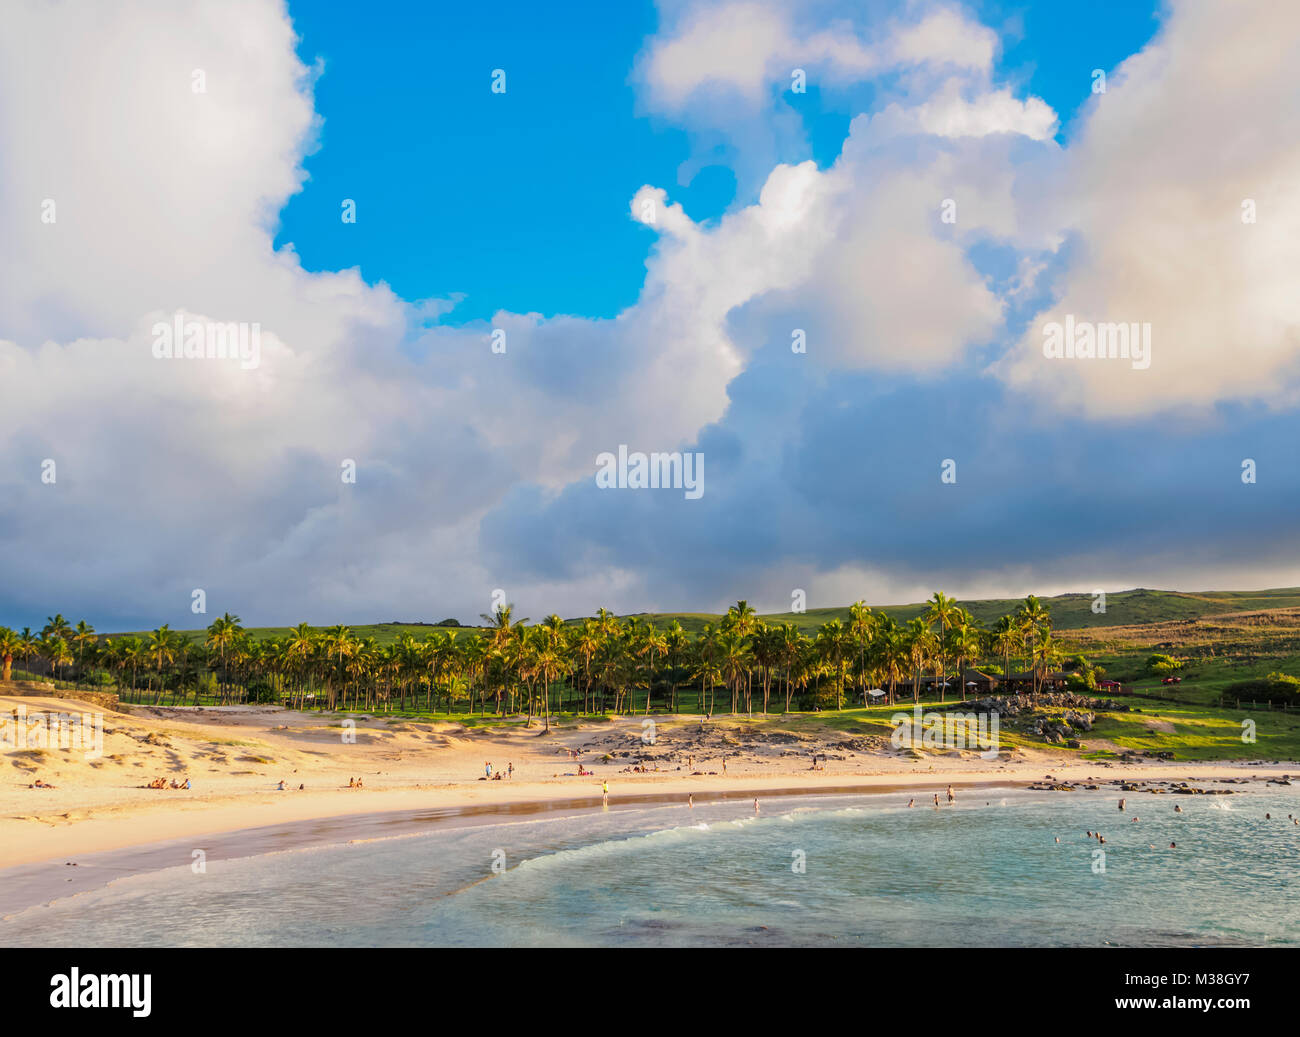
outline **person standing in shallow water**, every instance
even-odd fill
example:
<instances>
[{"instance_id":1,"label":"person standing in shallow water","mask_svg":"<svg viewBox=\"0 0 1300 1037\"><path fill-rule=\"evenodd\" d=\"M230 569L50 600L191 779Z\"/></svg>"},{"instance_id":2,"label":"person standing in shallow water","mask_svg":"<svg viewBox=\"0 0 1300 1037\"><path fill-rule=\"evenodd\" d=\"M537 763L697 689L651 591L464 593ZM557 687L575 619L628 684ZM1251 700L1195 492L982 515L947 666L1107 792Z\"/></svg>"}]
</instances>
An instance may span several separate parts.
<instances>
[{"instance_id":1,"label":"person standing in shallow water","mask_svg":"<svg viewBox=\"0 0 1300 1037\"><path fill-rule=\"evenodd\" d=\"M955 802L955 797L952 786L950 784L947 789L947 800L950 805Z\"/></svg>"}]
</instances>

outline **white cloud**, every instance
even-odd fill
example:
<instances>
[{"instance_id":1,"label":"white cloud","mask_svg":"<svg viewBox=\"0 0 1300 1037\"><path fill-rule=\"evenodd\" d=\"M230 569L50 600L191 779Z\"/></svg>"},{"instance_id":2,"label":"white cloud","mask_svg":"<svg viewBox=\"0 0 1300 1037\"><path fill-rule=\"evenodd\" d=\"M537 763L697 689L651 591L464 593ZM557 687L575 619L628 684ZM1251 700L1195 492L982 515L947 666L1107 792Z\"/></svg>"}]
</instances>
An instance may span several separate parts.
<instances>
[{"instance_id":1,"label":"white cloud","mask_svg":"<svg viewBox=\"0 0 1300 1037\"><path fill-rule=\"evenodd\" d=\"M999 134L1015 134L1039 141L1049 140L1055 134L1058 120L1052 108L1035 96L1020 101L1006 88L978 92L969 99L960 80L950 80L931 98L912 108L892 102L875 118L876 132L896 134L920 133L948 138L981 137Z\"/></svg>"},{"instance_id":2,"label":"white cloud","mask_svg":"<svg viewBox=\"0 0 1300 1037\"><path fill-rule=\"evenodd\" d=\"M1037 316L1012 354L999 369L1011 384L1052 406L1081 407L1089 416L1141 415L1172 408L1206 408L1224 399L1295 403L1300 386L1300 294L1294 287L1300 264L1300 107L1293 87L1300 46L1300 8L1259 2L1228 5L1202 0L1176 0L1158 38L1109 77L1107 93L1095 97L1076 141L1069 146L1060 196L1061 223L1077 235L1057 302ZM1043 325L1069 316L1085 322L1143 322L1151 324L1152 363L1146 371L1119 360L1052 360L1042 356ZM1259 222L1242 223L1242 203L1254 199Z\"/></svg>"},{"instance_id":3,"label":"white cloud","mask_svg":"<svg viewBox=\"0 0 1300 1037\"><path fill-rule=\"evenodd\" d=\"M761 106L772 92L789 89L793 68L804 67L812 80L840 85L864 80L883 71L919 66L950 67L984 75L991 69L997 41L994 33L948 6L938 6L915 21L894 19L868 34L848 17L835 19L830 28L821 27L805 15L822 13L809 4L778 3L774 0L737 0L724 4L692 3L647 45L638 64L651 106L658 111L680 112L702 91L734 95L753 107Z\"/></svg>"},{"instance_id":4,"label":"white cloud","mask_svg":"<svg viewBox=\"0 0 1300 1037\"><path fill-rule=\"evenodd\" d=\"M273 251L274 217L303 180L301 161L316 139L311 70L298 60L285 7L269 0L241 0L218 9L141 0L133 5L14 5L0 43L0 138L0 208L15 214L0 245L0 471L0 529L12 560L6 579L32 602L71 603L112 588L121 615L186 609L192 587L207 587L211 606L265 619L352 619L482 611L498 585L527 613L588 610L606 594L636 606L654 576L642 563L580 570L571 579L516 581L485 562L480 523L525 486L553 494L590 475L596 454L626 442L644 450L684 447L727 414L730 386L762 344L732 327L742 317L765 322L763 340L787 343L794 320L808 330L810 369L867 369L926 374L950 370L1001 326L1005 302L968 259L971 242L990 239L1025 251L1012 292L1021 297L1063 221L1081 228L1088 250L1068 274L1063 307L1156 324L1156 365L1123 381L1084 372L1088 407L1134 406L1129 387L1152 376L1171 402L1256 391L1293 364L1297 299L1286 276L1297 268L1297 111L1289 106L1287 33L1222 24L1216 8L1183 2L1160 44L1126 64L1067 154L1051 140L1056 115L1035 97L1022 101L987 80L997 38L944 6L871 37L763 2L684 14L647 47L649 90L664 110L697 106L699 88L725 87L747 104L791 61L819 62L824 75L846 80L912 64L928 70L874 116L858 116L836 164L778 163L764 169L754 201L707 225L693 222L665 189L647 184L629 202L633 220L653 202L655 240L639 301L611 320L504 313L462 328L438 324L456 299L408 302L352 271L306 273L291 248ZM149 327L176 312L262 325L263 358L252 372L215 361L155 361ZM1041 191L1023 190L1026 151L1069 170L1070 221L1047 219ZM1027 358L1006 369L1013 385L1068 394L1080 383ZM1237 217L1242 196L1259 200L1260 223L1244 228ZM39 463L58 459L59 484L40 484ZM339 482L341 459L357 460L356 486ZM944 198L958 201L957 225L938 221ZM508 334L504 356L488 348L493 327ZM57 201L57 223L41 222L42 199ZM207 93L191 92L193 68L205 70ZM750 33L723 32L742 15ZM1222 155L1197 142L1224 140Z\"/></svg>"}]
</instances>

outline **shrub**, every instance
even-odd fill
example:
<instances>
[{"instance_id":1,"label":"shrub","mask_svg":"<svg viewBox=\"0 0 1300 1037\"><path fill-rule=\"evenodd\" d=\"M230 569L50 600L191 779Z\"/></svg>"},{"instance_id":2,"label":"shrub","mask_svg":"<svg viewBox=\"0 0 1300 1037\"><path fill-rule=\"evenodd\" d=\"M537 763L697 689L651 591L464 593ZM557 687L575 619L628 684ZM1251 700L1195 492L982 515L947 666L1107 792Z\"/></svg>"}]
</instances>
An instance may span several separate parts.
<instances>
[{"instance_id":1,"label":"shrub","mask_svg":"<svg viewBox=\"0 0 1300 1037\"><path fill-rule=\"evenodd\" d=\"M1280 673L1271 673L1267 677L1239 681L1229 685L1224 690L1224 697L1242 700L1282 702L1291 705L1300 705L1300 679Z\"/></svg>"},{"instance_id":2,"label":"shrub","mask_svg":"<svg viewBox=\"0 0 1300 1037\"><path fill-rule=\"evenodd\" d=\"M1070 673L1067 679L1067 690L1074 693L1090 693L1096 690L1096 678L1092 670L1085 670L1078 673Z\"/></svg>"},{"instance_id":3,"label":"shrub","mask_svg":"<svg viewBox=\"0 0 1300 1037\"><path fill-rule=\"evenodd\" d=\"M1173 673L1182 668L1182 662L1168 655L1162 654L1154 654L1147 659L1146 668L1148 674L1155 676L1165 676Z\"/></svg>"}]
</instances>

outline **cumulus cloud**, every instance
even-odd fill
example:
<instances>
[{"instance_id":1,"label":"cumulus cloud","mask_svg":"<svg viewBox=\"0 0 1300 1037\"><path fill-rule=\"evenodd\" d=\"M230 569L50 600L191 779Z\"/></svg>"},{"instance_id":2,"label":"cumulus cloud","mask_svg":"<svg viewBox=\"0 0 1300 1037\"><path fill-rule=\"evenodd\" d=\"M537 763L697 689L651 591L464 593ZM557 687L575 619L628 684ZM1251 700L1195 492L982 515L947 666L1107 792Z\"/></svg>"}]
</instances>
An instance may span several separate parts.
<instances>
[{"instance_id":1,"label":"cumulus cloud","mask_svg":"<svg viewBox=\"0 0 1300 1037\"><path fill-rule=\"evenodd\" d=\"M779 3L774 0L735 0L721 4L691 3L674 12L662 12L670 21L648 44L641 57L638 72L647 90L647 103L655 110L680 113L702 94L735 96L754 108L763 106L773 93L790 88L792 70L802 67L817 79L834 84L857 82L888 71L919 66L951 67L984 74L990 70L996 49L997 35L951 6L938 6L913 21L891 18L882 27L864 19L855 25L854 13L861 19L862 10L839 12L817 3Z\"/></svg>"},{"instance_id":2,"label":"cumulus cloud","mask_svg":"<svg viewBox=\"0 0 1300 1037\"><path fill-rule=\"evenodd\" d=\"M1106 93L1095 96L1069 151L1057 204L1063 229L1071 230L1069 260L1057 278L1057 297L1035 317L999 371L1010 384L1053 407L1067 404L1099 417L1184 408L1204 410L1223 400L1253 400L1293 406L1300 386L1300 293L1295 292L1295 271L1300 268L1300 107L1294 89L1294 70L1300 57L1300 8L1257 3L1226 6L1209 0L1176 0L1158 37L1109 76ZM1077 322L1150 324L1151 365L1142 371L1123 360L1052 360L1043 355L1045 325Z\"/></svg>"},{"instance_id":3,"label":"cumulus cloud","mask_svg":"<svg viewBox=\"0 0 1300 1037\"><path fill-rule=\"evenodd\" d=\"M307 273L292 248L273 249L276 215L304 180L302 158L316 146L315 69L301 62L283 3L44 5L12 4L0 52L0 208L14 216L0 245L0 538L9 560L0 618L28 622L56 608L121 622L187 621L190 590L205 587L210 608L267 623L477 615L500 586L525 614L717 604L739 586L782 606L790 583L845 597L912 597L938 567L971 588L1011 586L1026 575L1067 581L1069 565L1119 569L1084 542L1063 553L1047 534L989 551L1033 457L1013 413L1029 398L1082 399L1091 412L1127 406L1156 383L1162 404L1291 391L1297 302L1285 278L1296 266L1296 108L1288 103L1289 34L1193 0L1176 3L1167 32L1119 71L1068 149L1055 144L1055 112L992 81L997 37L950 5L920 4L854 21L831 5L674 5L639 66L648 105L695 128L741 108L772 122L772 91L797 61L840 83L906 70L872 112L858 115L835 162L773 161L755 177L753 195L711 223L693 221L663 184L643 186L627 212L654 236L640 298L613 319L500 312L487 321L447 324L458 299L406 300L354 270ZM1033 328L998 368L1010 395L971 366L1049 283L1060 299L1038 317L1071 310L1084 319L1150 320L1156 328L1153 369L1138 373L1044 365ZM707 495L698 503L596 491L594 457L623 443L640 450L704 449ZM179 313L211 322L257 322L262 333L259 365L153 358L152 326ZM970 536L944 539L952 501L934 499L933 465L962 449ZM1050 508L1088 503L1061 475ZM991 276L979 250L1006 253L1006 277ZM1259 223L1240 224L1240 199L1257 200ZM896 444L864 451L868 472L853 469L856 444ZM793 330L806 332L808 354L790 353ZM57 461L57 483L39 481L44 459ZM344 460L357 463L356 484L340 480ZM979 401L953 419L952 399Z\"/></svg>"}]
</instances>

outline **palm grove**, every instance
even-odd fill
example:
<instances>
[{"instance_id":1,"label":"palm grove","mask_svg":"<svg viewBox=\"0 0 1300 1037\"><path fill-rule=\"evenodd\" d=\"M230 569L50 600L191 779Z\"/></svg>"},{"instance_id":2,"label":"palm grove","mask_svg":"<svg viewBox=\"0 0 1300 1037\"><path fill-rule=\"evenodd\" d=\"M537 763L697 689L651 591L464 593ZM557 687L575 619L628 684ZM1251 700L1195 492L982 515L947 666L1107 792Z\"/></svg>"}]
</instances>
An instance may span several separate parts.
<instances>
[{"instance_id":1,"label":"palm grove","mask_svg":"<svg viewBox=\"0 0 1300 1037\"><path fill-rule=\"evenodd\" d=\"M275 701L294 708L519 715L549 719L552 713L767 712L866 705L870 689L884 690L891 705L903 694L916 702L929 686L943 699L953 673L964 697L963 668L982 664L991 673L1010 673L1013 660L1029 671L1033 690L1063 657L1047 608L1033 595L985 629L951 598L937 591L920 617L902 623L857 601L844 619L832 618L809 636L790 623L766 623L743 599L693 637L676 621L661 629L644 617L619 618L603 609L591 618L567 622L555 614L532 626L507 604L484 616L486 628L435 629L422 639L405 632L389 645L340 625L319 629L302 623L279 636L253 636L228 612L196 637L162 626L146 635L102 636L83 620L73 626L61 615L51 616L39 634L0 627L1 677L10 681L16 659L29 672L33 663L55 679L114 689L127 701L161 704L235 704ZM1084 666L1080 678L1091 684L1100 672Z\"/></svg>"}]
</instances>

